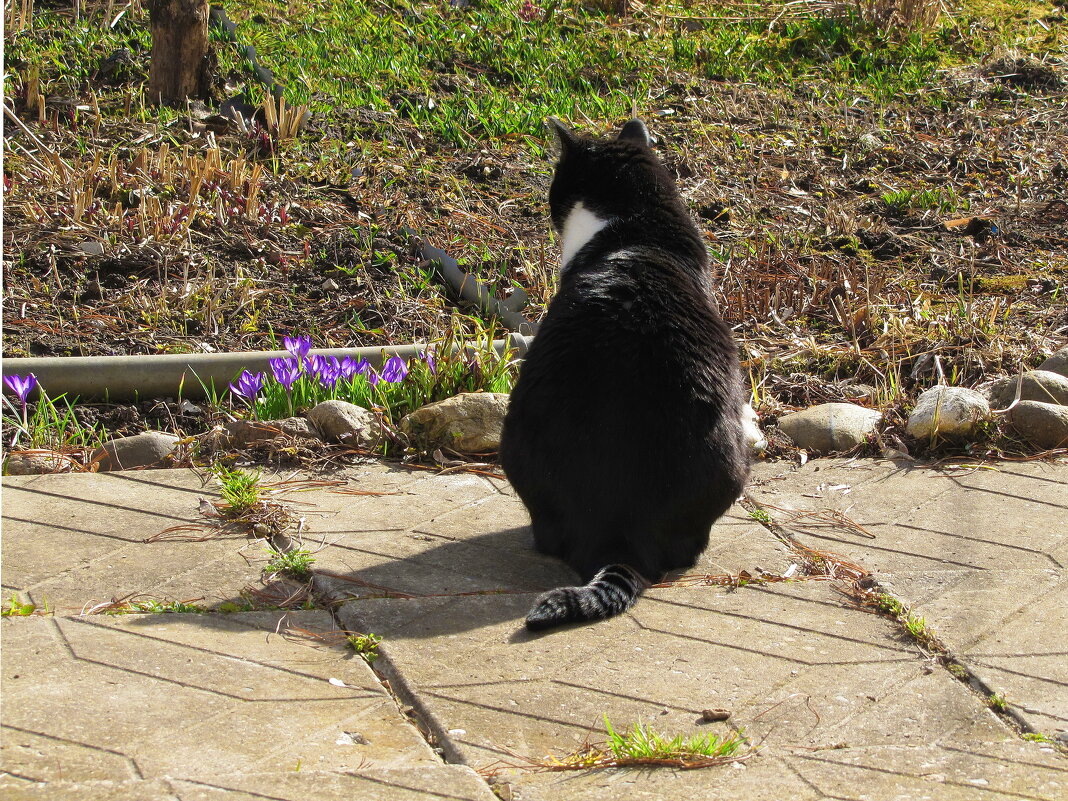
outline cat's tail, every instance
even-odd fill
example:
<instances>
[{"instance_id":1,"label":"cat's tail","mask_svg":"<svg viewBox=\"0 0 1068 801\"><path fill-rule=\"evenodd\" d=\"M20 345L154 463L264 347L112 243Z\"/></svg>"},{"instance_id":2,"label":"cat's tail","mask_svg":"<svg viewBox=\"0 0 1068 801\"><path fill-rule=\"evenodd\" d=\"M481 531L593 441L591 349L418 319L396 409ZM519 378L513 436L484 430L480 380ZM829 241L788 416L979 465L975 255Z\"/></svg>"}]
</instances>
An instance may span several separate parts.
<instances>
[{"instance_id":1,"label":"cat's tail","mask_svg":"<svg viewBox=\"0 0 1068 801\"><path fill-rule=\"evenodd\" d=\"M623 613L633 605L648 584L644 577L634 569L624 564L613 564L602 568L585 586L556 588L540 595L526 618L527 630L538 631L570 623L590 621L607 618Z\"/></svg>"}]
</instances>

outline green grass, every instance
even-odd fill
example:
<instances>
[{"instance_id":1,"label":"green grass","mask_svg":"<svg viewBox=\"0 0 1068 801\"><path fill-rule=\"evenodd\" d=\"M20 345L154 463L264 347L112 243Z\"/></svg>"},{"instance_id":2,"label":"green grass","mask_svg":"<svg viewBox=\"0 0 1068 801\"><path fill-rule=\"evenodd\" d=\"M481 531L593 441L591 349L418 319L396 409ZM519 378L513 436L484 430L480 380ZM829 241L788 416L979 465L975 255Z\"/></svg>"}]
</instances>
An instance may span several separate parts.
<instances>
[{"instance_id":1,"label":"green grass","mask_svg":"<svg viewBox=\"0 0 1068 801\"><path fill-rule=\"evenodd\" d=\"M929 650L940 653L945 651L944 646L940 643L934 630L929 627L924 617L913 614L910 608L895 597L887 593L877 593L870 603L878 613L894 619L918 643Z\"/></svg>"},{"instance_id":2,"label":"green grass","mask_svg":"<svg viewBox=\"0 0 1068 801\"><path fill-rule=\"evenodd\" d=\"M97 426L83 424L74 413L76 399L71 402L64 394L51 399L41 387L38 400L24 407L16 400L3 395L3 404L7 413L2 416L4 432L4 445L11 449L42 450L62 452L66 451L99 448L105 438L104 432Z\"/></svg>"},{"instance_id":3,"label":"green grass","mask_svg":"<svg viewBox=\"0 0 1068 801\"><path fill-rule=\"evenodd\" d=\"M612 756L619 761L640 760L686 760L696 758L723 758L735 756L745 743L744 737L739 733L733 732L724 737L711 733L665 736L640 721L635 723L629 731L616 731L606 715L604 721L608 737L607 746Z\"/></svg>"},{"instance_id":4,"label":"green grass","mask_svg":"<svg viewBox=\"0 0 1068 801\"><path fill-rule=\"evenodd\" d=\"M268 576L284 573L302 581L310 579L312 574L311 565L315 560L314 556L309 551L302 549L295 549L285 552L269 549L271 558L264 570Z\"/></svg>"},{"instance_id":5,"label":"green grass","mask_svg":"<svg viewBox=\"0 0 1068 801\"><path fill-rule=\"evenodd\" d=\"M1004 47L1041 44L1053 53L1063 46L1057 33L1039 43L1037 12L1025 3L974 4L956 17L944 16L929 30L907 30L898 25L880 26L855 11L836 16L773 3L745 10L712 2L673 2L637 9L622 18L577 2L551 2L524 20L518 0L483 0L461 9L444 2L403 3L398 0L294 0L283 8L271 0L224 4L237 25L239 42L255 45L259 59L286 88L287 102L309 104L315 113L354 108L397 113L440 139L466 145L504 137L526 138L533 151L541 152L546 117L618 121L630 115L635 104L644 113L658 87L693 78L739 81L825 92L851 103L859 94L879 103L932 91L940 68L981 60ZM36 71L45 95L78 95L105 56L127 47L135 56L135 81L145 79L151 46L145 12L128 11L112 30L100 10L90 10L78 24L56 11L40 10L28 30L7 34L5 94L17 94L24 77ZM221 74L248 72L247 62L217 33L214 38ZM323 160L351 159L374 143L357 143L354 154L339 140L322 149ZM171 121L176 111L146 109L137 92L134 108L139 119ZM1028 26L997 25L993 15L1027 19ZM249 90L258 97L266 90L252 81Z\"/></svg>"},{"instance_id":6,"label":"green grass","mask_svg":"<svg viewBox=\"0 0 1068 801\"><path fill-rule=\"evenodd\" d=\"M222 510L225 517L232 519L239 518L260 504L262 470L248 471L233 469L217 463L212 468L212 473L221 486L221 494L225 505Z\"/></svg>"},{"instance_id":7,"label":"green grass","mask_svg":"<svg viewBox=\"0 0 1068 801\"><path fill-rule=\"evenodd\" d=\"M158 614L203 613L207 611L204 607L191 603L178 601L163 601L155 599L140 601L132 601L118 607L104 610L104 614L114 615L147 613L152 614Z\"/></svg>"}]
</instances>

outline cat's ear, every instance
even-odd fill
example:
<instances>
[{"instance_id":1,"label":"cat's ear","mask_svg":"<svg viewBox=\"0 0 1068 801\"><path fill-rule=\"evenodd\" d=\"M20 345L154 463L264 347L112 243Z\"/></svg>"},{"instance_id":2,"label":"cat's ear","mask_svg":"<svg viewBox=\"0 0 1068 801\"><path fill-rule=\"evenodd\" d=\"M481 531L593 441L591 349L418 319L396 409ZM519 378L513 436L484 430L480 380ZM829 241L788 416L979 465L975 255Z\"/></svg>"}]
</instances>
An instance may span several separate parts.
<instances>
[{"instance_id":1,"label":"cat's ear","mask_svg":"<svg viewBox=\"0 0 1068 801\"><path fill-rule=\"evenodd\" d=\"M560 157L562 158L577 147L578 143L578 139L575 134L555 117L549 117L547 121L549 125L556 134L560 145Z\"/></svg>"},{"instance_id":2,"label":"cat's ear","mask_svg":"<svg viewBox=\"0 0 1068 801\"><path fill-rule=\"evenodd\" d=\"M617 137L618 140L629 141L645 147L650 147L650 135L646 126L640 119L634 118L625 123Z\"/></svg>"}]
</instances>

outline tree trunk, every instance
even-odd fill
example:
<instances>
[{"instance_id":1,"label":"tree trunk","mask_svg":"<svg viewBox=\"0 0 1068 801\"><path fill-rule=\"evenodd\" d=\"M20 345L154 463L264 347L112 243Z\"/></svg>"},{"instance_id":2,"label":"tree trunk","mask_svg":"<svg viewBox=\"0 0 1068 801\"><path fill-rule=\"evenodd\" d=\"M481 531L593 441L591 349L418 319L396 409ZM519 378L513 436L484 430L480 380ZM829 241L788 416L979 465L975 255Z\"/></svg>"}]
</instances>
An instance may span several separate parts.
<instances>
[{"instance_id":1,"label":"tree trunk","mask_svg":"<svg viewBox=\"0 0 1068 801\"><path fill-rule=\"evenodd\" d=\"M171 104L181 104L188 96L201 96L207 93L208 81L205 66L209 43L208 36L209 0L149 0L148 5L150 17L152 45L148 92L150 101Z\"/></svg>"}]
</instances>

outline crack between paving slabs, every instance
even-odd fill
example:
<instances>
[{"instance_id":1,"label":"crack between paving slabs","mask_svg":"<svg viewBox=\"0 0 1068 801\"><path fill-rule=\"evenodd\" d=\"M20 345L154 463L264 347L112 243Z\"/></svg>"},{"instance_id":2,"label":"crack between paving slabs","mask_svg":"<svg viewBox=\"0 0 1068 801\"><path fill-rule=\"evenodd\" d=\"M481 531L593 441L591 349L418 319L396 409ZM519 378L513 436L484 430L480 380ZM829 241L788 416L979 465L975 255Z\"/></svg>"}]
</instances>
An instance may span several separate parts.
<instances>
[{"instance_id":1,"label":"crack between paving slabs","mask_svg":"<svg viewBox=\"0 0 1068 801\"><path fill-rule=\"evenodd\" d=\"M432 751L445 764L463 765L473 771L487 786L492 793L498 794L496 785L468 764L458 749L451 741L447 733L428 709L388 654L380 650L376 660L377 666L365 661L372 675L394 703L400 716L414 727ZM332 598L318 587L318 583L313 581L311 585L312 596L328 611L338 631L347 632L338 615L338 609L342 603L357 599L346 599L342 601ZM396 593L393 597L414 597L403 593ZM483 594L479 593L461 593L458 595Z\"/></svg>"},{"instance_id":2,"label":"crack between paving slabs","mask_svg":"<svg viewBox=\"0 0 1068 801\"><path fill-rule=\"evenodd\" d=\"M768 510L772 507L760 503L746 492L741 499L741 505L797 558L803 570L814 576L824 576L832 580L834 587L858 606L894 622L903 636L915 644L934 662L971 691L1011 731L1026 742L1025 735L1040 734L1022 715L1005 702L995 703L993 699L1001 698L994 688L983 680L936 635L923 624L915 631L907 625L912 619L909 605L886 589L871 571L836 554L817 550L801 543L781 524L773 520ZM1061 755L1068 755L1068 746L1053 740L1051 744ZM879 608L879 599L891 599L896 605L895 609Z\"/></svg>"}]
</instances>

